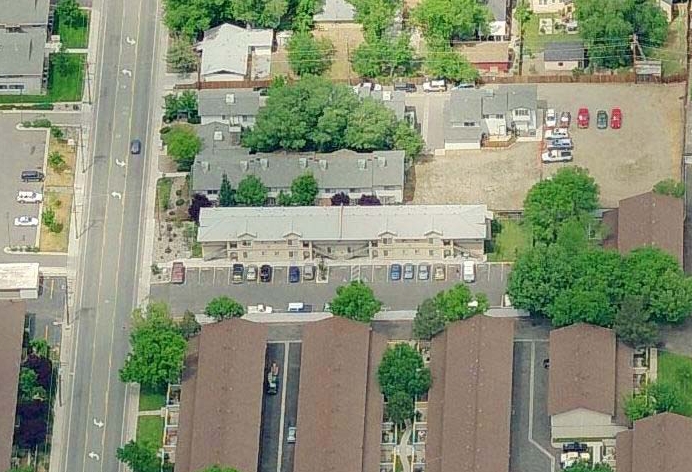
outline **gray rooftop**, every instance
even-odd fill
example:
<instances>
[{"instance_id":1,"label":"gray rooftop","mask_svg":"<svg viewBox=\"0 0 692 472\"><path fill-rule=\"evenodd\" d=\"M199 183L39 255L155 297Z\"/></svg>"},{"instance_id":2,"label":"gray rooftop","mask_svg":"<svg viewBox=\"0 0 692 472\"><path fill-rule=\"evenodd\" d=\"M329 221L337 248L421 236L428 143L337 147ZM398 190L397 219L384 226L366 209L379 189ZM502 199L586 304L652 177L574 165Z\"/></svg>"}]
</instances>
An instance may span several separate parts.
<instances>
[{"instance_id":1,"label":"gray rooftop","mask_svg":"<svg viewBox=\"0 0 692 472\"><path fill-rule=\"evenodd\" d=\"M405 114L405 92L401 91L393 91L378 89L380 90L373 90L370 86L364 85L362 86L355 86L354 91L358 94L361 99L368 97L372 98L377 101L382 102L384 105L395 113L397 119L402 120Z\"/></svg>"},{"instance_id":2,"label":"gray rooftop","mask_svg":"<svg viewBox=\"0 0 692 472\"><path fill-rule=\"evenodd\" d=\"M0 30L0 77L7 75L28 75L41 76L43 72L44 58L44 50L46 43L46 30L43 28L31 28L26 32L10 33Z\"/></svg>"},{"instance_id":3,"label":"gray rooftop","mask_svg":"<svg viewBox=\"0 0 692 472\"><path fill-rule=\"evenodd\" d=\"M537 85L533 84L534 85L516 85L500 87L499 86L498 91L505 89L507 94L507 106L508 110L513 110L519 108L537 109Z\"/></svg>"},{"instance_id":4,"label":"gray rooftop","mask_svg":"<svg viewBox=\"0 0 692 472\"><path fill-rule=\"evenodd\" d=\"M545 45L544 58L545 61L583 61L585 56L584 45L582 41L576 41L574 42L550 42Z\"/></svg>"},{"instance_id":5,"label":"gray rooftop","mask_svg":"<svg viewBox=\"0 0 692 472\"><path fill-rule=\"evenodd\" d=\"M267 187L274 189L289 189L294 178L310 171L315 177L320 189L340 189L388 186L404 186L404 151L378 151L371 153L358 153L348 150L341 150L330 153L264 153L250 154L248 149L232 145L228 126L221 123L212 123L199 127L199 135L203 142L203 147L192 168L192 191L219 190L222 176L225 172L234 189L246 175L257 175Z\"/></svg>"},{"instance_id":6,"label":"gray rooftop","mask_svg":"<svg viewBox=\"0 0 692 472\"><path fill-rule=\"evenodd\" d=\"M321 11L315 14L313 18L314 22L350 22L354 21L355 11L355 7L345 0L324 0Z\"/></svg>"},{"instance_id":7,"label":"gray rooftop","mask_svg":"<svg viewBox=\"0 0 692 472\"><path fill-rule=\"evenodd\" d=\"M201 75L207 75L217 73L232 73L245 76L248 72L248 60L251 48L271 48L273 41L273 29L249 29L226 23L204 32L204 39L198 44L197 49L202 50Z\"/></svg>"},{"instance_id":8,"label":"gray rooftop","mask_svg":"<svg viewBox=\"0 0 692 472\"><path fill-rule=\"evenodd\" d=\"M50 0L0 0L0 25L47 25Z\"/></svg>"},{"instance_id":9,"label":"gray rooftop","mask_svg":"<svg viewBox=\"0 0 692 472\"><path fill-rule=\"evenodd\" d=\"M253 207L206 208L201 209L198 242L222 242L240 239L262 241L279 241L291 237L314 241L351 241L373 240L389 237L396 239L417 239L437 236L447 239L473 240L484 239L488 236L487 218L493 218L486 205L403 205L399 206Z\"/></svg>"},{"instance_id":10,"label":"gray rooftop","mask_svg":"<svg viewBox=\"0 0 692 472\"><path fill-rule=\"evenodd\" d=\"M453 90L449 100L446 104L445 109L449 110L448 121L453 124L466 122L470 121L475 122L480 122L482 115L481 111L482 101L485 91L476 89L462 89L460 90Z\"/></svg>"},{"instance_id":11,"label":"gray rooftop","mask_svg":"<svg viewBox=\"0 0 692 472\"><path fill-rule=\"evenodd\" d=\"M486 5L490 11L495 21L505 21L507 14L507 0L485 0Z\"/></svg>"},{"instance_id":12,"label":"gray rooftop","mask_svg":"<svg viewBox=\"0 0 692 472\"><path fill-rule=\"evenodd\" d=\"M260 104L260 92L249 89L201 89L198 93L199 114L201 117L208 116L254 116L259 112Z\"/></svg>"}]
</instances>

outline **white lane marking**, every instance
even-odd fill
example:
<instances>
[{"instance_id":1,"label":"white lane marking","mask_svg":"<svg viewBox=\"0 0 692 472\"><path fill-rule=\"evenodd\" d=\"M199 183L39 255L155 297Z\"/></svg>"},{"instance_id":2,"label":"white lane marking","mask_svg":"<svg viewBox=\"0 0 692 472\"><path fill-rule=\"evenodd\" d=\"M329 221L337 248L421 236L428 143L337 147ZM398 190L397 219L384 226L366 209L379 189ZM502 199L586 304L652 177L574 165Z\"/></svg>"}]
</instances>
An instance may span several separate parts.
<instances>
[{"instance_id":1,"label":"white lane marking","mask_svg":"<svg viewBox=\"0 0 692 472\"><path fill-rule=\"evenodd\" d=\"M277 472L281 472L281 468L283 448L284 427L285 417L285 405L287 392L286 383L288 364L290 342L284 342L284 359L282 381L282 397L281 402L280 425L278 441L277 462Z\"/></svg>"},{"instance_id":2,"label":"white lane marking","mask_svg":"<svg viewBox=\"0 0 692 472\"><path fill-rule=\"evenodd\" d=\"M531 342L531 347L530 381L529 406L528 441L549 458L551 466L551 471L555 471L555 459L553 455L533 439L533 421L534 405L535 363L535 343Z\"/></svg>"}]
</instances>

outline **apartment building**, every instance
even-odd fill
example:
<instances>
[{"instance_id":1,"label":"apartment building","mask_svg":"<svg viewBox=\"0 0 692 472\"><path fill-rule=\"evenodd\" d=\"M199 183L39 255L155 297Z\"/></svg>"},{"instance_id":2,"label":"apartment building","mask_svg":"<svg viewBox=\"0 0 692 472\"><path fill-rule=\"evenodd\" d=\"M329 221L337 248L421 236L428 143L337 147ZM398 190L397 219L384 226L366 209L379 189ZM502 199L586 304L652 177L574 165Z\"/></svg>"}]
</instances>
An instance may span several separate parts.
<instances>
[{"instance_id":1,"label":"apartment building","mask_svg":"<svg viewBox=\"0 0 692 472\"><path fill-rule=\"evenodd\" d=\"M406 205L402 206L382 206L207 208L201 210L198 240L202 246L204 259L224 259L249 263L278 262L290 263L313 262L338 263L352 260L369 261L447 261L471 258L482 260L484 256L484 242L491 237L490 225L493 215L485 205Z\"/></svg>"}]
</instances>

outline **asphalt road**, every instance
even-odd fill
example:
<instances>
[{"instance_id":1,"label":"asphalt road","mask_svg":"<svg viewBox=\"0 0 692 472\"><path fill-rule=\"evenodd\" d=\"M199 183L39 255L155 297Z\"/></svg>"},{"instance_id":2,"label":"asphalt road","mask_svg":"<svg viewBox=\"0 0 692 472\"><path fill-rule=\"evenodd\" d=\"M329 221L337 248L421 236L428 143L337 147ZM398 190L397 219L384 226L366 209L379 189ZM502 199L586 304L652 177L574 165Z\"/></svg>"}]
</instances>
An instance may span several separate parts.
<instances>
[{"instance_id":1,"label":"asphalt road","mask_svg":"<svg viewBox=\"0 0 692 472\"><path fill-rule=\"evenodd\" d=\"M282 343L271 343L267 345L265 361L265 376L269 370L272 362L276 362L280 367L278 386L278 392L274 395L270 395L266 393L266 380L264 386L260 444L259 467L260 472L277 472L278 446L278 442L283 391L285 387L285 380L286 373L283 368L285 356L285 348L289 345Z\"/></svg>"},{"instance_id":2,"label":"asphalt road","mask_svg":"<svg viewBox=\"0 0 692 472\"><path fill-rule=\"evenodd\" d=\"M145 171L152 76L158 2L139 0L104 1L99 25L101 42L94 86L95 104L95 127L92 131L94 153L89 156L90 184L87 190L87 213L83 224L87 231L81 236L80 257L75 296L76 345L67 388L69 394L62 471L67 472L112 472L121 469L114 452L122 444L125 385L119 381L118 373L128 350L127 326L135 301L142 222L142 191ZM136 157L128 157L129 141L140 137L145 144L144 153ZM120 167L114 163L116 159L127 160L127 167ZM95 420L105 422L103 429L94 425ZM121 194L123 199L111 197L112 191ZM136 40L135 44L126 43L128 37ZM123 73L124 68L132 72L129 76Z\"/></svg>"}]
</instances>

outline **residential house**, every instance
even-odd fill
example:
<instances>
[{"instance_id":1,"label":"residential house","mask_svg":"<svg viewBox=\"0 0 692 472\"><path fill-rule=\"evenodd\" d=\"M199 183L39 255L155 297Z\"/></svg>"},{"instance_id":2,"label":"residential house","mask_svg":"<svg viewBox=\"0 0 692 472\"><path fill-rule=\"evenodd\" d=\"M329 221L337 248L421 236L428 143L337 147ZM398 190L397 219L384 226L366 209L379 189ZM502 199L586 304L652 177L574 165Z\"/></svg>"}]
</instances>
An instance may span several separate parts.
<instances>
[{"instance_id":1,"label":"residential house","mask_svg":"<svg viewBox=\"0 0 692 472\"><path fill-rule=\"evenodd\" d=\"M325 23L351 23L355 21L355 7L346 0L324 0L320 10L313 15L313 20L316 24Z\"/></svg>"},{"instance_id":2,"label":"residential house","mask_svg":"<svg viewBox=\"0 0 692 472\"><path fill-rule=\"evenodd\" d=\"M404 119L414 127L417 125L415 107L405 105L405 92L396 90L383 90L381 85L367 82L354 86L354 92L362 99L368 97L380 102L387 108L393 111L398 120Z\"/></svg>"},{"instance_id":3,"label":"residential house","mask_svg":"<svg viewBox=\"0 0 692 472\"><path fill-rule=\"evenodd\" d=\"M635 385L634 351L618 340L613 330L582 323L550 331L549 363L548 413L551 418L551 436L553 445L557 447L578 437L582 441L595 441L615 438L616 434L627 429L628 421L624 412L624 400L633 392Z\"/></svg>"},{"instance_id":4,"label":"residential house","mask_svg":"<svg viewBox=\"0 0 692 472\"><path fill-rule=\"evenodd\" d=\"M444 107L445 139L444 150L479 149L488 140L509 141L513 136L533 138L537 136L540 124L537 118L537 87L533 85L523 85L519 86L501 86L497 88L453 90Z\"/></svg>"},{"instance_id":5,"label":"residential house","mask_svg":"<svg viewBox=\"0 0 692 472\"><path fill-rule=\"evenodd\" d=\"M512 52L509 41L480 41L460 44L454 46L454 49L461 54L477 69L484 74L502 74L506 73L510 70L512 61L511 56Z\"/></svg>"},{"instance_id":6,"label":"residential house","mask_svg":"<svg viewBox=\"0 0 692 472\"><path fill-rule=\"evenodd\" d=\"M39 94L43 91L48 72L48 56L49 50L47 46L50 5L49 0L0 0L0 48L0 94Z\"/></svg>"},{"instance_id":7,"label":"residential house","mask_svg":"<svg viewBox=\"0 0 692 472\"><path fill-rule=\"evenodd\" d=\"M352 472L372 471L377 470L380 463L380 446L383 403L377 378L377 369L387 346L387 339L366 324L338 317L307 323L303 328L297 418L296 422L288 426L297 426L294 462L296 471L321 471L336 470Z\"/></svg>"},{"instance_id":8,"label":"residential house","mask_svg":"<svg viewBox=\"0 0 692 472\"><path fill-rule=\"evenodd\" d=\"M239 132L244 128L251 128L254 124L263 101L259 91L254 91L250 89L200 89L198 93L198 111L202 125L217 122L227 123L233 132Z\"/></svg>"},{"instance_id":9,"label":"residential house","mask_svg":"<svg viewBox=\"0 0 692 472\"><path fill-rule=\"evenodd\" d=\"M248 471L258 470L260 431L265 374L265 356L267 336L267 326L239 319L231 319L216 323L204 325L199 335L190 339L183 373L182 388L180 399L179 433L175 453L175 472L195 472L205 467L217 464L231 464L239 470Z\"/></svg>"},{"instance_id":10,"label":"residential house","mask_svg":"<svg viewBox=\"0 0 692 472\"><path fill-rule=\"evenodd\" d=\"M267 79L270 75L271 52L273 44L273 30L244 28L226 23L204 32L204 39L196 45L196 49L201 52L200 78L204 81L237 81Z\"/></svg>"},{"instance_id":11,"label":"residential house","mask_svg":"<svg viewBox=\"0 0 692 472\"><path fill-rule=\"evenodd\" d=\"M511 13L511 4L510 0L484 0L484 2L490 11L493 19L489 22L489 34L486 39L496 41L509 41L511 33L510 27Z\"/></svg>"},{"instance_id":12,"label":"residential house","mask_svg":"<svg viewBox=\"0 0 692 472\"><path fill-rule=\"evenodd\" d=\"M292 180L306 173L312 173L318 184L318 200L327 205L334 194L345 193L354 201L364 194L377 196L384 205L402 203L405 178L405 151L377 151L369 153L359 153L349 150L341 150L330 153L264 153L250 154L249 149L238 147L233 133L223 123L211 123L198 127L198 134L202 140L203 146L192 167L192 192L205 194L212 201L217 200L223 174L226 174L233 188L248 175L256 175L269 190L269 203L273 204L280 193L290 192Z\"/></svg>"},{"instance_id":13,"label":"residential house","mask_svg":"<svg viewBox=\"0 0 692 472\"><path fill-rule=\"evenodd\" d=\"M357 259L371 262L405 260L436 261L458 261L464 258L484 259L484 242L490 238L490 223L493 216L486 205L415 205L389 206L269 207L202 208L197 239L207 260L221 258L233 261L261 263L274 262L290 263L322 261L336 263Z\"/></svg>"},{"instance_id":14,"label":"residential house","mask_svg":"<svg viewBox=\"0 0 692 472\"><path fill-rule=\"evenodd\" d=\"M666 412L647 417L634 422L633 429L618 433L616 440L616 462L617 472L688 472L692 463L692 418Z\"/></svg>"},{"instance_id":15,"label":"residential house","mask_svg":"<svg viewBox=\"0 0 692 472\"><path fill-rule=\"evenodd\" d=\"M603 221L609 230L609 234L604 241L605 248L617 249L620 253L625 254L639 247L656 247L674 256L682 267L683 259L683 230L685 217L684 204L684 199L652 192L642 194L627 198L619 202L619 208L606 211L603 215Z\"/></svg>"},{"instance_id":16,"label":"residential house","mask_svg":"<svg viewBox=\"0 0 692 472\"><path fill-rule=\"evenodd\" d=\"M25 303L20 301L0 301L0 332L2 332L2 341L0 345L0 471L10 471L13 448L13 437L15 433L17 397L20 366L22 359L22 345L23 341L26 309Z\"/></svg>"},{"instance_id":17,"label":"residential house","mask_svg":"<svg viewBox=\"0 0 692 472\"><path fill-rule=\"evenodd\" d=\"M571 72L575 69L585 68L586 56L583 42L579 41L571 42L550 42L545 45L544 56L544 67L547 73L556 72Z\"/></svg>"},{"instance_id":18,"label":"residential house","mask_svg":"<svg viewBox=\"0 0 692 472\"><path fill-rule=\"evenodd\" d=\"M507 318L496 318L480 315L469 319L449 324L445 330L434 337L430 354L431 388L428 394L427 419L426 465L425 472L508 472L509 468L514 336L514 320Z\"/></svg>"},{"instance_id":19,"label":"residential house","mask_svg":"<svg viewBox=\"0 0 692 472\"><path fill-rule=\"evenodd\" d=\"M536 14L544 14L567 13L573 10L573 0L531 0L530 2L531 10Z\"/></svg>"}]
</instances>

